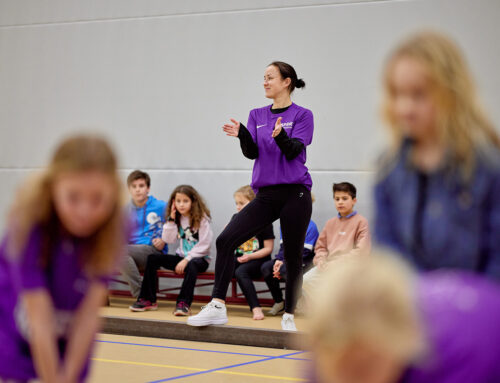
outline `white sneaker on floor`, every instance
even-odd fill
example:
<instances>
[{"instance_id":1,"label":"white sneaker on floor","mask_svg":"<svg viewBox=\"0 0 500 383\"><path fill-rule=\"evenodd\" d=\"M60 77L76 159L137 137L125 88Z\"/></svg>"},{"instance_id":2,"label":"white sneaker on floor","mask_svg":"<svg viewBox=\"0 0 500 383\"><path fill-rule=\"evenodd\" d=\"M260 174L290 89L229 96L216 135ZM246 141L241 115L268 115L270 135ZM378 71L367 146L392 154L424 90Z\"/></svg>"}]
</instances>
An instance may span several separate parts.
<instances>
[{"instance_id":1,"label":"white sneaker on floor","mask_svg":"<svg viewBox=\"0 0 500 383\"><path fill-rule=\"evenodd\" d=\"M288 331L297 331L294 321L294 315L292 314L285 313L282 318L281 325L283 330Z\"/></svg>"},{"instance_id":2,"label":"white sneaker on floor","mask_svg":"<svg viewBox=\"0 0 500 383\"><path fill-rule=\"evenodd\" d=\"M284 301L277 303L274 304L268 313L268 315L275 316L280 312L284 310Z\"/></svg>"},{"instance_id":3,"label":"white sneaker on floor","mask_svg":"<svg viewBox=\"0 0 500 383\"><path fill-rule=\"evenodd\" d=\"M225 304L211 300L207 305L202 307L202 310L198 314L193 316L189 316L187 320L187 324L191 326L196 326L219 325L226 324L228 321L226 308Z\"/></svg>"}]
</instances>

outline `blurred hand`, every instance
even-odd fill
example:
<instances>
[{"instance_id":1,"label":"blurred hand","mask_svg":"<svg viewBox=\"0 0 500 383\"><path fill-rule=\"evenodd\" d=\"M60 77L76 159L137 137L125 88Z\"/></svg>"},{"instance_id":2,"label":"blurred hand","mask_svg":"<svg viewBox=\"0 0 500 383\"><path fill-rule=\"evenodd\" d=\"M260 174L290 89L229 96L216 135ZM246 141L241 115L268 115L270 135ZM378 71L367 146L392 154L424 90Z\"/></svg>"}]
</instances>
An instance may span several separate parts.
<instances>
[{"instance_id":1,"label":"blurred hand","mask_svg":"<svg viewBox=\"0 0 500 383\"><path fill-rule=\"evenodd\" d=\"M158 250L161 251L163 250L165 246L165 242L160 238L154 238L152 241L153 246Z\"/></svg>"},{"instance_id":2,"label":"blurred hand","mask_svg":"<svg viewBox=\"0 0 500 383\"><path fill-rule=\"evenodd\" d=\"M237 121L231 118L230 121L233 123L231 124L224 124L223 129L227 136L238 137L240 126L240 122Z\"/></svg>"},{"instance_id":3,"label":"blurred hand","mask_svg":"<svg viewBox=\"0 0 500 383\"><path fill-rule=\"evenodd\" d=\"M321 253L314 255L313 262L314 266L318 266L318 264L322 259L326 259L326 254L322 253Z\"/></svg>"},{"instance_id":4,"label":"blurred hand","mask_svg":"<svg viewBox=\"0 0 500 383\"><path fill-rule=\"evenodd\" d=\"M176 212L175 201L172 201L172 204L170 217L173 219L177 218L176 217Z\"/></svg>"},{"instance_id":5,"label":"blurred hand","mask_svg":"<svg viewBox=\"0 0 500 383\"><path fill-rule=\"evenodd\" d=\"M175 273L178 274L183 274L186 267L189 261L186 259L184 259L178 263L175 268Z\"/></svg>"},{"instance_id":6,"label":"blurred hand","mask_svg":"<svg viewBox=\"0 0 500 383\"><path fill-rule=\"evenodd\" d=\"M273 267L273 277L279 279L281 279L280 269L283 264L283 261L279 260L276 260Z\"/></svg>"},{"instance_id":7,"label":"blurred hand","mask_svg":"<svg viewBox=\"0 0 500 383\"><path fill-rule=\"evenodd\" d=\"M319 259L316 266L317 266L318 270L324 270L326 267L327 262L326 261L326 257L323 257Z\"/></svg>"},{"instance_id":8,"label":"blurred hand","mask_svg":"<svg viewBox=\"0 0 500 383\"><path fill-rule=\"evenodd\" d=\"M243 255L237 258L237 261L240 263L245 263L249 261L250 259L249 255L248 254L244 254L246 255Z\"/></svg>"}]
</instances>

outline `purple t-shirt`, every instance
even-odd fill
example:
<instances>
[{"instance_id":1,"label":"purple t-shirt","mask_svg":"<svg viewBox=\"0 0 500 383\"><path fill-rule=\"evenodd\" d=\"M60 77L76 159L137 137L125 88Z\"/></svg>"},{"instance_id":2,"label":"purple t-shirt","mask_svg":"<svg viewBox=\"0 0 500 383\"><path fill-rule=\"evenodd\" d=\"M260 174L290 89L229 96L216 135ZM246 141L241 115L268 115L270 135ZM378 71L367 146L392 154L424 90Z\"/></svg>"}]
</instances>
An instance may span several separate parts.
<instances>
[{"instance_id":1,"label":"purple t-shirt","mask_svg":"<svg viewBox=\"0 0 500 383\"><path fill-rule=\"evenodd\" d=\"M303 143L305 147L311 144L314 130L313 115L311 111L293 103L284 113L271 113L271 105L251 110L248 120L247 128L258 147L259 154L254 164L252 179L252 188L257 192L260 187L283 184L302 184L310 190L313 182L306 166L306 148L293 160L287 160L272 136L276 120L282 116L282 126L289 137L297 139Z\"/></svg>"},{"instance_id":2,"label":"purple t-shirt","mask_svg":"<svg viewBox=\"0 0 500 383\"><path fill-rule=\"evenodd\" d=\"M41 230L35 230L31 233L24 251L20 256L15 258L10 256L7 251L7 237L3 240L0 247L0 378L9 379L27 380L36 377L28 342L29 336L26 325L26 314L20 302L19 295L24 291L42 288L46 289L51 296L55 311L55 327L58 338L58 344L60 355L64 355L68 336L69 326L80 303L84 297L92 281L83 270L80 260L85 241L62 235L53 251L50 267L46 268L42 267L40 256L41 242ZM98 279L106 284L108 276L104 276Z\"/></svg>"},{"instance_id":3,"label":"purple t-shirt","mask_svg":"<svg viewBox=\"0 0 500 383\"><path fill-rule=\"evenodd\" d=\"M418 285L418 304L425 327L430 351L422 361L409 368L401 382L408 383L452 383L475 382L487 383L500 382L500 286L480 276L461 272L449 272L437 271L422 275Z\"/></svg>"}]
</instances>

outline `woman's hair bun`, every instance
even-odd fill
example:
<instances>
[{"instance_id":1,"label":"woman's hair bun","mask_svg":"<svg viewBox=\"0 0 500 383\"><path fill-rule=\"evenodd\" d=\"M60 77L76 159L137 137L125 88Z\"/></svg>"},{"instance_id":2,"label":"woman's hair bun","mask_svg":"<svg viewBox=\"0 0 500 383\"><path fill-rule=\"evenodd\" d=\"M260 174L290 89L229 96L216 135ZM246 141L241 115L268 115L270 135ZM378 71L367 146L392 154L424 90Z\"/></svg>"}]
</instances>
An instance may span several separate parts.
<instances>
[{"instance_id":1,"label":"woman's hair bun","mask_svg":"<svg viewBox=\"0 0 500 383\"><path fill-rule=\"evenodd\" d=\"M295 83L295 87L298 88L304 88L306 84L305 83L303 79L297 79Z\"/></svg>"}]
</instances>

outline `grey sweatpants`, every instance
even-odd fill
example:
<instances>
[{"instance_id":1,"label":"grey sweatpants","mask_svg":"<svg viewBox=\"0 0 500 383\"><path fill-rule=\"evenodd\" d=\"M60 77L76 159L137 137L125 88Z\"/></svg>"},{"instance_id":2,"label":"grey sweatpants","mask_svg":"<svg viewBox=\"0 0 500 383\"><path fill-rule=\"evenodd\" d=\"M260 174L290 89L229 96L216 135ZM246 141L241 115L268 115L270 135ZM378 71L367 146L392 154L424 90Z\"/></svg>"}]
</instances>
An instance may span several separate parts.
<instances>
[{"instance_id":1,"label":"grey sweatpants","mask_svg":"<svg viewBox=\"0 0 500 383\"><path fill-rule=\"evenodd\" d=\"M136 298L138 297L141 289L142 279L140 272L144 272L146 265L148 256L151 254L163 254L152 245L136 245L132 244L127 246L127 253L124 260L121 271L124 278L130 287L131 294Z\"/></svg>"}]
</instances>

